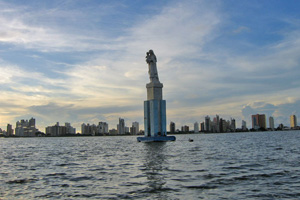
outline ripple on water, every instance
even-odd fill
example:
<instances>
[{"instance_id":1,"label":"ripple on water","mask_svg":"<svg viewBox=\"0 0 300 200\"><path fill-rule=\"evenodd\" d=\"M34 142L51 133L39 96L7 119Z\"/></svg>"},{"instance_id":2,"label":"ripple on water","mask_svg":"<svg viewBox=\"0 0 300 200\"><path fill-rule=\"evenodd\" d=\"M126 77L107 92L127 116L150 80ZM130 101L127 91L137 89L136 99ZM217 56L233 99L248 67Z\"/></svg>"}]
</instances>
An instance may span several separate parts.
<instances>
[{"instance_id":1,"label":"ripple on water","mask_svg":"<svg viewBox=\"0 0 300 200\"><path fill-rule=\"evenodd\" d=\"M194 143L183 143L184 138L188 136L177 136L179 140L173 143L155 144L149 144L137 143L135 137L45 138L41 139L29 138L1 140L0 152L6 151L8 153L0 154L1 169L0 176L0 198L5 199L167 199L231 199L230 197L237 199L298 199L300 195L299 144L300 132L276 132L272 133L222 134L192 135ZM266 147L266 143L274 143Z\"/></svg>"},{"instance_id":2,"label":"ripple on water","mask_svg":"<svg viewBox=\"0 0 300 200\"><path fill-rule=\"evenodd\" d=\"M30 183L38 181L38 179L28 178L29 179L25 178L26 179L17 179L5 182L8 184L23 184Z\"/></svg>"},{"instance_id":3,"label":"ripple on water","mask_svg":"<svg viewBox=\"0 0 300 200\"><path fill-rule=\"evenodd\" d=\"M71 178L68 180L75 182L84 181L89 180L93 180L96 178L92 176L80 176L82 177L77 177Z\"/></svg>"},{"instance_id":4,"label":"ripple on water","mask_svg":"<svg viewBox=\"0 0 300 200\"><path fill-rule=\"evenodd\" d=\"M52 174L47 174L44 176L52 176L56 177L68 175L65 173L50 173Z\"/></svg>"}]
</instances>

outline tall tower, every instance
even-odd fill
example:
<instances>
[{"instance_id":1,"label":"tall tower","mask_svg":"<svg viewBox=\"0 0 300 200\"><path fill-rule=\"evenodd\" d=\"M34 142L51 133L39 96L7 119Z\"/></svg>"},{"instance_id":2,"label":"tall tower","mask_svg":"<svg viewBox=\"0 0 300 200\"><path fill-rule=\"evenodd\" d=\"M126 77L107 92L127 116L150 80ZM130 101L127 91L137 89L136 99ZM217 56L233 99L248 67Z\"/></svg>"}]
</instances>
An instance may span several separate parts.
<instances>
[{"instance_id":1,"label":"tall tower","mask_svg":"<svg viewBox=\"0 0 300 200\"><path fill-rule=\"evenodd\" d=\"M194 124L194 133L199 133L199 124L200 123L196 122Z\"/></svg>"},{"instance_id":2,"label":"tall tower","mask_svg":"<svg viewBox=\"0 0 300 200\"><path fill-rule=\"evenodd\" d=\"M242 120L242 130L247 130L247 128L246 121Z\"/></svg>"},{"instance_id":3,"label":"tall tower","mask_svg":"<svg viewBox=\"0 0 300 200\"><path fill-rule=\"evenodd\" d=\"M125 123L124 119L120 118L119 119L119 124L117 125L118 133L118 134L123 135L121 134L125 134Z\"/></svg>"},{"instance_id":4,"label":"tall tower","mask_svg":"<svg viewBox=\"0 0 300 200\"><path fill-rule=\"evenodd\" d=\"M297 117L295 115L291 115L290 118L290 124L291 128L293 128L297 127Z\"/></svg>"},{"instance_id":5,"label":"tall tower","mask_svg":"<svg viewBox=\"0 0 300 200\"><path fill-rule=\"evenodd\" d=\"M12 126L11 124L7 124L7 136L12 136L13 135L13 131Z\"/></svg>"},{"instance_id":6,"label":"tall tower","mask_svg":"<svg viewBox=\"0 0 300 200\"><path fill-rule=\"evenodd\" d=\"M144 103L144 127L145 131L144 138L140 137L137 138L138 141L150 142L155 141L173 141L177 139L173 136L167 136L166 123L166 102L163 98L162 90L163 84L159 81L157 68L156 64L157 60L153 50L149 50L146 54L146 61L148 65L149 72L150 83L146 84L147 92L147 99Z\"/></svg>"},{"instance_id":7,"label":"tall tower","mask_svg":"<svg viewBox=\"0 0 300 200\"><path fill-rule=\"evenodd\" d=\"M255 114L257 115L252 115L252 128L255 129L263 128L266 129L266 118L265 114Z\"/></svg>"},{"instance_id":8,"label":"tall tower","mask_svg":"<svg viewBox=\"0 0 300 200\"><path fill-rule=\"evenodd\" d=\"M274 130L274 119L271 115L269 118L269 128L272 130Z\"/></svg>"},{"instance_id":9,"label":"tall tower","mask_svg":"<svg viewBox=\"0 0 300 200\"><path fill-rule=\"evenodd\" d=\"M170 133L175 133L175 123L174 122L170 122Z\"/></svg>"},{"instance_id":10,"label":"tall tower","mask_svg":"<svg viewBox=\"0 0 300 200\"><path fill-rule=\"evenodd\" d=\"M137 122L132 122L131 132L130 130L131 134L133 134L135 135L139 133L139 123Z\"/></svg>"},{"instance_id":11,"label":"tall tower","mask_svg":"<svg viewBox=\"0 0 300 200\"><path fill-rule=\"evenodd\" d=\"M207 116L205 118L205 130L206 132L210 132L211 128L210 124L211 126L210 118L211 117Z\"/></svg>"}]
</instances>

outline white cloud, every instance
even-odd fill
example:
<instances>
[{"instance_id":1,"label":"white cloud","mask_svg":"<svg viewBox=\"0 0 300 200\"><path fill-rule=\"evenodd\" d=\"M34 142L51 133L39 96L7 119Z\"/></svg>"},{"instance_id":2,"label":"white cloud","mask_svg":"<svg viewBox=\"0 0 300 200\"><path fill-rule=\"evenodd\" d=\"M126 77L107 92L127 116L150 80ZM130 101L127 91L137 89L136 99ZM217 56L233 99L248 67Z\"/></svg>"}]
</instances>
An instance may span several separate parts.
<instances>
[{"instance_id":1,"label":"white cloud","mask_svg":"<svg viewBox=\"0 0 300 200\"><path fill-rule=\"evenodd\" d=\"M57 9L39 10L40 11L33 10L28 7L6 4L2 3L0 18L0 42L4 43L13 44L26 49L34 49L40 51L48 52L57 51L61 52L76 51L87 51L103 49L110 49L107 40L100 31L95 31L92 35L83 30L75 29L75 30L71 27L62 26L58 20L62 19L73 20L74 26L82 16L83 18L83 13L74 11L69 11ZM81 22L83 25L85 22Z\"/></svg>"},{"instance_id":2,"label":"white cloud","mask_svg":"<svg viewBox=\"0 0 300 200\"><path fill-rule=\"evenodd\" d=\"M64 4L61 8L43 9L37 12L28 7L2 5L0 17L0 44L10 45L15 47L19 50L23 48L29 51L33 50L31 58L46 59L50 66L56 66L50 72L61 76L51 77L41 69L39 73L24 68L19 64L0 64L1 75L0 84L4 85L10 89L6 91L7 98L2 98L3 101L10 101L19 106L23 113L28 112L28 107L20 107L26 101L31 101L29 107L37 106L41 109L47 106L62 107L67 106L69 114L64 117L72 116L72 111L80 109L90 111L95 108L99 109L125 106L128 110L112 111L100 116L109 119L123 115L131 119L135 114L139 118L143 113L136 110L146 97L145 85L148 81L147 66L144 59L146 52L152 47L157 56L159 76L164 85L164 97L168 103L168 119L197 121L201 116L216 114L230 114L234 117L242 116L241 110L244 104L255 110L262 110L251 102L257 101L266 102L273 105L285 104L287 100L282 95L296 99L300 98L295 91L299 90L299 70L300 32L298 28L282 32L282 38L276 42L265 46L255 43L245 51L239 51L239 41L233 41L230 45L217 42L227 39L223 29L231 18L225 16L230 14L221 9L222 5L203 1L187 2L172 2L161 8L156 8L155 14L147 13L140 15L125 26L117 27L111 33L108 27L98 25L103 19L98 16L94 18L80 9L76 10L68 9L68 5ZM97 113L85 113L81 119L78 111L76 120L97 119ZM237 26L236 33L242 33L250 30L247 25ZM56 51L60 52L56 59L52 53ZM240 42L247 43L252 43L245 38ZM115 11L116 6L108 7ZM102 17L112 12L107 11ZM67 23L59 22L65 19ZM68 59L62 59L67 54ZM256 31L251 29L251 33Z\"/></svg>"}]
</instances>

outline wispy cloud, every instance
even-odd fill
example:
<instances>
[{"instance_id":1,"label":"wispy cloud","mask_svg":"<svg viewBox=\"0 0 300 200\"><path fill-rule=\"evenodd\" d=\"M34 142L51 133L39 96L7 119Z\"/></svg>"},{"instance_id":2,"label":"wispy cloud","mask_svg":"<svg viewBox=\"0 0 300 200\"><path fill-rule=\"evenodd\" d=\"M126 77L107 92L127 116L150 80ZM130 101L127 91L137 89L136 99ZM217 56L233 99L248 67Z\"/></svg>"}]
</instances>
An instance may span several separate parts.
<instances>
[{"instance_id":1,"label":"wispy cloud","mask_svg":"<svg viewBox=\"0 0 300 200\"><path fill-rule=\"evenodd\" d=\"M143 118L142 104L146 97L145 85L148 81L147 66L144 59L146 50L153 49L157 56L159 76L164 85L164 97L167 101L168 113L168 120L177 121L179 126L185 123L199 121L206 115L220 114L224 116L232 116L238 119L244 118L243 113L247 107L252 112L261 110L254 102L263 102L267 105L274 105L274 115L280 111L279 105L297 105L299 85L299 57L300 29L296 19L290 16L279 22L285 26L272 26L280 19L272 14L259 23L273 30L272 34L262 31L248 20L246 13L237 17L227 9L228 5L218 1L160 2L158 6L140 4L137 11L130 2L123 4L118 2L110 3L88 2L83 6L79 6L79 1L54 1L51 5L46 3L19 5L0 2L0 69L1 73L0 86L2 91L0 108L6 114L0 114L4 123L32 114L41 119L41 124L53 123L58 120L72 121L78 125L83 122L106 120L114 126L119 116L133 121L140 120L141 125ZM288 98L297 99L289 104Z\"/></svg>"}]
</instances>

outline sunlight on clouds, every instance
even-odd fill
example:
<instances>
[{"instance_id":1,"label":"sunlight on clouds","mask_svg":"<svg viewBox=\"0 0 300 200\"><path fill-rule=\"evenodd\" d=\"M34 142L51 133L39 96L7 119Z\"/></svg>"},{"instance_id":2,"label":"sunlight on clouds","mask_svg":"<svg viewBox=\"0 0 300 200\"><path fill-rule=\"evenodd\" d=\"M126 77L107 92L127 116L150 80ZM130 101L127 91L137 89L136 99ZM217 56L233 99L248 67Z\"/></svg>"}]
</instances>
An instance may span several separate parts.
<instances>
[{"instance_id":1,"label":"sunlight on clouds","mask_svg":"<svg viewBox=\"0 0 300 200\"><path fill-rule=\"evenodd\" d=\"M299 86L299 70L300 34L298 20L286 21L289 26L279 29L272 29L274 35L278 36L274 41L267 43L258 42L256 37L248 38L250 34L261 34L265 37L271 36L260 33L244 19L234 21L235 15L226 9L228 5L219 1L189 1L163 2L161 7L143 8L146 13L125 13L126 20L117 15L132 5L108 4L87 4L87 8L75 8L76 2L55 3L37 10L29 5L19 6L23 3L12 4L0 2L0 46L0 52L10 51L0 62L1 77L0 82L2 88L0 108L6 120L19 116L26 116L30 111L45 122L69 119L78 125L82 122L95 122L102 119L114 123L109 127L114 127L119 117L134 121L135 116L142 122L142 104L146 97L145 85L149 80L145 52L152 48L157 56L159 77L164 86L164 97L167 101L168 119L180 122L197 121L206 115L227 114L241 119L247 111L260 111L271 105L282 108L274 111L277 117L292 111L292 105L296 105L300 99ZM14 52L23 63L16 62L13 56ZM38 73L32 69L41 66ZM36 59L45 61L38 64ZM274 20L274 16L268 16Z\"/></svg>"},{"instance_id":2,"label":"sunlight on clouds","mask_svg":"<svg viewBox=\"0 0 300 200\"><path fill-rule=\"evenodd\" d=\"M78 96L81 100L76 103L78 101L74 98L73 103L80 105L89 106L102 105L100 106L117 105L130 105L137 100L136 95L142 92L141 89L137 88L133 85L128 84L120 73L116 73L112 69L105 66L90 65L80 65L61 73L64 73L66 76L65 85L68 89L69 93Z\"/></svg>"},{"instance_id":3,"label":"sunlight on clouds","mask_svg":"<svg viewBox=\"0 0 300 200\"><path fill-rule=\"evenodd\" d=\"M206 40L214 35L212 32L220 20L218 15L213 10L206 10L202 3L185 3L176 3L162 9L161 13L146 20L134 27L130 29L131 33L132 33L129 45L139 48L143 46L151 48L155 47L154 51L162 57L175 57L181 55L189 56L190 53L194 53L200 50L202 45Z\"/></svg>"},{"instance_id":4,"label":"sunlight on clouds","mask_svg":"<svg viewBox=\"0 0 300 200\"><path fill-rule=\"evenodd\" d=\"M89 36L76 34L71 32L65 32L64 29L58 27L54 27L47 24L31 24L25 21L32 21L31 18L35 18L34 15L38 13L32 13L23 8L19 8L14 10L9 16L4 15L0 15L0 30L2 30L0 33L0 42L11 43L30 49L36 49L43 52L56 51L79 51L95 49L99 49L101 47L94 44L99 43L100 39L93 36ZM40 15L35 17L41 17Z\"/></svg>"}]
</instances>

